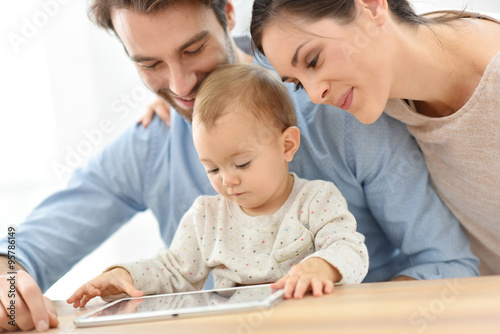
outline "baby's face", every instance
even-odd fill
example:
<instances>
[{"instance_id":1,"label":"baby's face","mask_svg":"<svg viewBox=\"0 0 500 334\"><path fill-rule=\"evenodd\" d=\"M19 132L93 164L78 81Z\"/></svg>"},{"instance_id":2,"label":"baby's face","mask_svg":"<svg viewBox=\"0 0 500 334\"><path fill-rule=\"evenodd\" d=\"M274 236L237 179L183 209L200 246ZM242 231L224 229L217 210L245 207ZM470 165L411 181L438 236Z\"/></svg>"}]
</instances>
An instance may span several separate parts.
<instances>
[{"instance_id":1,"label":"baby's face","mask_svg":"<svg viewBox=\"0 0 500 334\"><path fill-rule=\"evenodd\" d=\"M262 125L251 116L243 117L239 114L229 113L218 119L214 127L208 130L195 120L193 124L193 133L194 143L201 162L204 166L210 181L215 190L224 197L236 203L248 214L254 216L274 213L284 202L288 196L288 187L289 177L288 164L285 158L285 150L283 138L280 134L262 136L263 131L257 131Z\"/></svg>"}]
</instances>

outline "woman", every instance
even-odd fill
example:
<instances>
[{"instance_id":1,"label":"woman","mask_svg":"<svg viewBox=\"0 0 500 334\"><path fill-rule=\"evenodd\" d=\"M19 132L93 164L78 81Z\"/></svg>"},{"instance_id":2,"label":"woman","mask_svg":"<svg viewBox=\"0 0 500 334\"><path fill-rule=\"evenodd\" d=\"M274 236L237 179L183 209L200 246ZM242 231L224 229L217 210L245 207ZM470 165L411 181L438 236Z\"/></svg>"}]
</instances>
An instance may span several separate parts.
<instances>
[{"instance_id":1,"label":"woman","mask_svg":"<svg viewBox=\"0 0 500 334\"><path fill-rule=\"evenodd\" d=\"M469 233L472 250L481 258L481 274L500 274L500 37L500 23L481 15L462 12L443 12L422 16L415 14L407 0L255 0L251 26L252 38L257 49L265 55L284 80L305 89L313 102L333 105L350 112L361 122L367 124L375 122L383 111L407 124L410 132L415 136L424 154L434 185L441 196Z\"/></svg>"}]
</instances>

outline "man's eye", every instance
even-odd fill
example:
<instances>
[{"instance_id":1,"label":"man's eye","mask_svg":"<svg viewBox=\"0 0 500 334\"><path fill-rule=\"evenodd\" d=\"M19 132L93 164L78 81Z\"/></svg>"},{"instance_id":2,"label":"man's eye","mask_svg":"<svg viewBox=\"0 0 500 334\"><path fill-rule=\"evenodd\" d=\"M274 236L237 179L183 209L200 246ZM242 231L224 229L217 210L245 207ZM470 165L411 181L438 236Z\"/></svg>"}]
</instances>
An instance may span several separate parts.
<instances>
[{"instance_id":1,"label":"man's eye","mask_svg":"<svg viewBox=\"0 0 500 334\"><path fill-rule=\"evenodd\" d=\"M195 55L201 52L204 48L206 44L207 43L202 44L198 49L191 51L185 51L185 54L190 55Z\"/></svg>"},{"instance_id":2,"label":"man's eye","mask_svg":"<svg viewBox=\"0 0 500 334\"><path fill-rule=\"evenodd\" d=\"M153 69L157 67L160 63L159 60L158 62L153 63L155 64L148 65L144 64L140 64L141 66L142 67L146 69Z\"/></svg>"}]
</instances>

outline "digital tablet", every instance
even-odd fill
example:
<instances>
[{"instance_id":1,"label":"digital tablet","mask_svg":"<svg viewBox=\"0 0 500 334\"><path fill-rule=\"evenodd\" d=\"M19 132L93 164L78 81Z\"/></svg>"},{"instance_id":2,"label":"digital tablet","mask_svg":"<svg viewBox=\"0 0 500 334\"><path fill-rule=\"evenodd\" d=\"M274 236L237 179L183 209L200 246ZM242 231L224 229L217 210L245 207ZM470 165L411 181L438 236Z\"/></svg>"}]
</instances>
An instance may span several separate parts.
<instances>
[{"instance_id":1,"label":"digital tablet","mask_svg":"<svg viewBox=\"0 0 500 334\"><path fill-rule=\"evenodd\" d=\"M75 327L85 327L157 320L162 320L182 317L206 315L256 309L261 309L270 307L283 299L283 290L272 290L269 284L263 285L247 286L223 289L206 290L178 293L121 299L113 302L74 320Z\"/></svg>"}]
</instances>

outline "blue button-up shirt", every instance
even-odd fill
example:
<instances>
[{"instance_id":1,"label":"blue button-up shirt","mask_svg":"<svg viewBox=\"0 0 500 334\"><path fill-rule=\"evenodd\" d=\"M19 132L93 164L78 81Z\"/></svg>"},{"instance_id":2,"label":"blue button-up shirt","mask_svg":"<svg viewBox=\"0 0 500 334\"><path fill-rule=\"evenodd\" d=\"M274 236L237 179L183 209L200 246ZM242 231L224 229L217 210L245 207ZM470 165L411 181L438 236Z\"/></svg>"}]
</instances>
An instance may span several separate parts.
<instances>
[{"instance_id":1,"label":"blue button-up shirt","mask_svg":"<svg viewBox=\"0 0 500 334\"><path fill-rule=\"evenodd\" d=\"M295 104L301 137L301 145L290 165L290 169L302 178L327 180L335 183L345 197L358 223L358 231L365 235L370 258L369 272L364 282L388 280L398 275L405 275L418 279L430 279L478 275L478 261L469 249L469 243L459 223L440 199L431 185L425 163L418 147L404 125L385 115L372 125L363 125L347 112L329 106L314 105L303 91L293 92L293 85L287 85ZM16 231L16 258L35 279L44 292L76 263L96 248L141 210L151 210L158 221L161 236L166 245L170 244L180 219L200 194L215 194L196 153L191 135L191 124L173 111L171 129L156 117L147 129L140 125L133 126L82 168L75 172L66 190L55 193L40 204ZM6 253L8 244L5 237L0 243L0 252Z\"/></svg>"}]
</instances>

